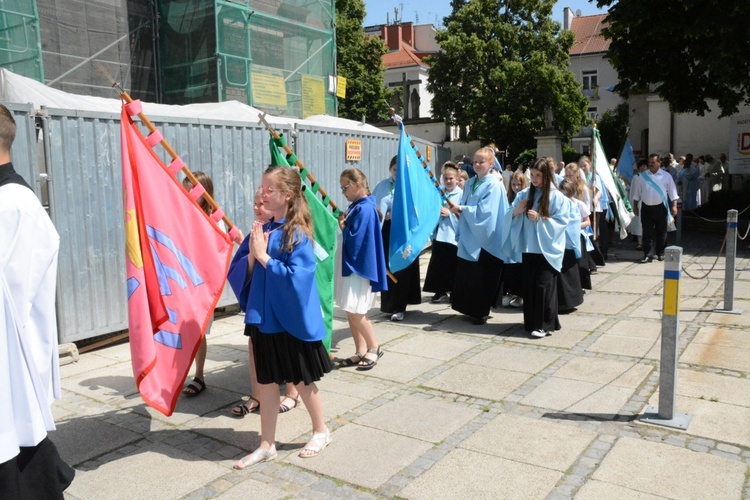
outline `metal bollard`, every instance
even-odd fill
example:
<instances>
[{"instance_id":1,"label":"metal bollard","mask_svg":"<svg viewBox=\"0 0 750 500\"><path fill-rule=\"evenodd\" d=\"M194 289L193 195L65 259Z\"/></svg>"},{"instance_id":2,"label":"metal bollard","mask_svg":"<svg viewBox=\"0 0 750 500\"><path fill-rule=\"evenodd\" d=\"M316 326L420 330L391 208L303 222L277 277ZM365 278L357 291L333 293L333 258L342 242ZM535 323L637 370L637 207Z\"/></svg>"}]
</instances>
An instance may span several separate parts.
<instances>
[{"instance_id":1,"label":"metal bollard","mask_svg":"<svg viewBox=\"0 0 750 500\"><path fill-rule=\"evenodd\" d=\"M674 411L674 406L676 391L677 369L677 352L679 325L680 287L682 248L675 246L671 246L665 249L661 347L660 371L659 388L659 399L658 408L649 407L640 419L644 422L684 430L688 427L692 418L691 414Z\"/></svg>"},{"instance_id":2,"label":"metal bollard","mask_svg":"<svg viewBox=\"0 0 750 500\"><path fill-rule=\"evenodd\" d=\"M733 209L727 212L727 235L725 259L725 275L724 298L724 307L721 309L715 309L715 312L720 312L732 314L742 314L742 310L733 308L736 261L736 256L738 217L738 211Z\"/></svg>"},{"instance_id":3,"label":"metal bollard","mask_svg":"<svg viewBox=\"0 0 750 500\"><path fill-rule=\"evenodd\" d=\"M677 202L677 208L678 212L675 221L676 228L675 243L677 246L681 245L682 233L683 211L683 203L681 198ZM668 206L668 211L672 207Z\"/></svg>"}]
</instances>

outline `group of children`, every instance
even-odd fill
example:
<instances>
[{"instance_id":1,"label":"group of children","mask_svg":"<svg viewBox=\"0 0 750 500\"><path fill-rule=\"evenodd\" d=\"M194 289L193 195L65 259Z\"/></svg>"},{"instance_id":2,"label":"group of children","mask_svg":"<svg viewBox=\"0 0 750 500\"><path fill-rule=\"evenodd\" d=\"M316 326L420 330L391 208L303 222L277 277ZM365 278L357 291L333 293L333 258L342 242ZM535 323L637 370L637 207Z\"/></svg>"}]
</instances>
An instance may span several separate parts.
<instances>
[{"instance_id":1,"label":"group of children","mask_svg":"<svg viewBox=\"0 0 750 500\"><path fill-rule=\"evenodd\" d=\"M591 285L581 279L586 268L584 231L588 221L585 184L580 176L564 179L558 188L554 159L542 158L530 168L530 187L523 172L514 173L507 193L501 177L491 173L495 160L493 149L484 147L474 154L473 169L476 175L461 183L463 171L448 161L441 171L445 195L433 241L424 289L434 293L433 302L450 301L455 310L470 317L477 324L485 323L491 308L508 295L524 312L524 327L533 337L543 337L560 328L558 310L574 308L582 302L581 289ZM245 315L252 394L248 401L231 409L239 417L258 410L261 418L260 447L234 464L240 470L276 458L275 438L277 415L297 406L301 399L312 421L313 435L298 456L306 458L318 455L332 441L324 420L320 393L315 383L332 369L331 360L322 342L326 335L315 280L316 263L312 237L312 218L302 191L302 180L294 168L270 167L264 174L254 202L255 222L231 263L227 278ZM421 302L418 260L393 276L388 270L386 262L397 158L390 164L390 175L370 192L366 175L356 168L345 169L340 176L340 188L350 205L339 219L341 234L340 276L336 276L335 301L346 313L356 352L340 362L340 366L370 371L384 355L367 314L377 293L381 292L381 309L395 321L402 320L407 304ZM198 395L205 387L202 374L205 352L205 338L196 360L196 376L184 391L187 395ZM279 384L286 384L287 392L279 404ZM198 178L205 188L211 181L203 173Z\"/></svg>"}]
</instances>

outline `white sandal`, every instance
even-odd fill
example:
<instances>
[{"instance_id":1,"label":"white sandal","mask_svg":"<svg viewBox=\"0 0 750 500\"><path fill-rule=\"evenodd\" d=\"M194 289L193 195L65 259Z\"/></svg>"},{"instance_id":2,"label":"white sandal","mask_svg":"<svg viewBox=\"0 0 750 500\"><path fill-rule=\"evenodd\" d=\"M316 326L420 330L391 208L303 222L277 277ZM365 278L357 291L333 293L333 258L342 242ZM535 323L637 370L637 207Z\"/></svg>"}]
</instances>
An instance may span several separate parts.
<instances>
[{"instance_id":1,"label":"white sandal","mask_svg":"<svg viewBox=\"0 0 750 500\"><path fill-rule=\"evenodd\" d=\"M332 440L329 429L327 427L324 433L313 434L311 440L307 443L303 449L298 455L301 458L311 458L319 455ZM307 450L314 453L303 455L302 453Z\"/></svg>"},{"instance_id":2,"label":"white sandal","mask_svg":"<svg viewBox=\"0 0 750 500\"><path fill-rule=\"evenodd\" d=\"M277 452L274 445L270 450L266 451L259 448L250 454L237 461L234 465L234 468L240 470L250 468L260 463L274 460L277 456Z\"/></svg>"}]
</instances>

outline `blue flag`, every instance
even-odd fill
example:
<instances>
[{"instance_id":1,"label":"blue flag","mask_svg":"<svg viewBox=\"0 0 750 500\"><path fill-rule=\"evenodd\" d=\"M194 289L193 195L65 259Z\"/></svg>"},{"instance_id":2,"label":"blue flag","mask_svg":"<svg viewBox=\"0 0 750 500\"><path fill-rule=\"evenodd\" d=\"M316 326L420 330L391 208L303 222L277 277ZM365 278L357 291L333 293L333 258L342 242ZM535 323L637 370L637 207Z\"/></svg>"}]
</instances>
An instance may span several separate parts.
<instances>
[{"instance_id":1,"label":"blue flag","mask_svg":"<svg viewBox=\"0 0 750 500\"><path fill-rule=\"evenodd\" d=\"M399 124L400 137L397 160L397 171L393 197L389 252L389 267L392 272L397 272L407 267L417 258L429 239L438 222L440 216L441 200L440 194L430 177L428 171L429 167L423 167L416 150L410 143L410 138L406 135L403 124Z\"/></svg>"},{"instance_id":2,"label":"blue flag","mask_svg":"<svg viewBox=\"0 0 750 500\"><path fill-rule=\"evenodd\" d=\"M627 138L623 149L617 164L617 172L620 176L622 178L627 181L628 185L631 183L634 176L634 170L636 161L631 143L630 142L629 138Z\"/></svg>"}]
</instances>

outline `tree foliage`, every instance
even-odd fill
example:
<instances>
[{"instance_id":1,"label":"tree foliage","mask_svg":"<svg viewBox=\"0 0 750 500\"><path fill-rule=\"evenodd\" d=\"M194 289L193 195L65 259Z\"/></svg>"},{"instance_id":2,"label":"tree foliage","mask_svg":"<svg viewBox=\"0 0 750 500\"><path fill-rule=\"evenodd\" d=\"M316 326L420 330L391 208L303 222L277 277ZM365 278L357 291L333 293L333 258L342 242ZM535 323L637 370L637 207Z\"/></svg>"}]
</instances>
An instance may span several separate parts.
<instances>
[{"instance_id":1,"label":"tree foliage","mask_svg":"<svg viewBox=\"0 0 750 500\"><path fill-rule=\"evenodd\" d=\"M605 111L597 124L599 130L601 135L602 143L607 158L618 157L620 153L620 149L625 140L626 133L629 122L629 106L627 102L623 102L613 109Z\"/></svg>"},{"instance_id":2,"label":"tree foliage","mask_svg":"<svg viewBox=\"0 0 750 500\"><path fill-rule=\"evenodd\" d=\"M433 94L433 115L455 125L471 127L470 138L494 142L500 146L511 145L511 151L521 151L535 146L534 136L544 128L544 107L552 109L554 120L553 125L565 135L573 135L587 120L585 113L588 101L582 94L580 85L568 69L570 48L574 41L572 32L560 30L560 24L550 20L554 0L453 0L453 13L445 19L446 29L438 31L436 38L443 50L429 59L431 66L427 89Z\"/></svg>"},{"instance_id":3,"label":"tree foliage","mask_svg":"<svg viewBox=\"0 0 750 500\"><path fill-rule=\"evenodd\" d=\"M338 116L360 121L363 115L370 122L385 121L389 115L388 110L391 92L384 87L383 70L381 57L386 51L383 41L377 37L366 38L363 27L365 13L364 0L336 0L336 11L337 73L347 79L346 97L339 100Z\"/></svg>"},{"instance_id":4,"label":"tree foliage","mask_svg":"<svg viewBox=\"0 0 750 500\"><path fill-rule=\"evenodd\" d=\"M741 104L750 104L750 46L750 2L745 0L669 1L639 0L598 0L599 7L609 6L608 25L603 31L604 36L611 40L608 56L619 77L618 91L625 93L650 90L667 100L673 112L696 112L701 115L710 110L707 100L716 99L723 117L737 112Z\"/></svg>"}]
</instances>

